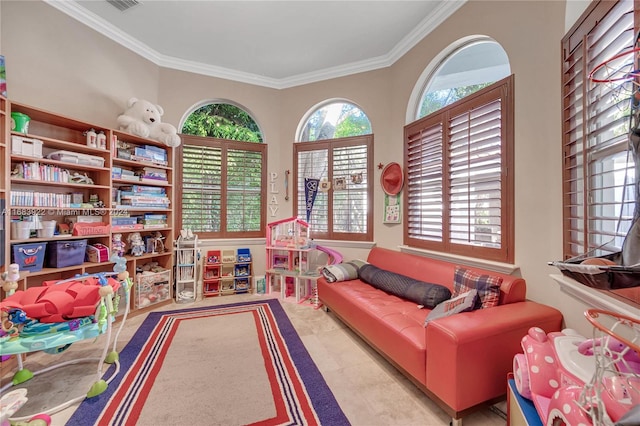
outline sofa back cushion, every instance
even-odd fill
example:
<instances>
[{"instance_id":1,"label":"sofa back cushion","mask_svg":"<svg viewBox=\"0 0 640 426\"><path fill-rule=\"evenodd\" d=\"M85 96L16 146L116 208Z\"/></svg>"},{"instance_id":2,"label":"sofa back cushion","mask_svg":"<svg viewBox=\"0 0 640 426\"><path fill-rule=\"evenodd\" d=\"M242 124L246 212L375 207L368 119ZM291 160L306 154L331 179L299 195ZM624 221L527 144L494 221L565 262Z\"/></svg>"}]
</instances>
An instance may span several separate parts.
<instances>
[{"instance_id":1,"label":"sofa back cushion","mask_svg":"<svg viewBox=\"0 0 640 426\"><path fill-rule=\"evenodd\" d=\"M420 256L380 247L375 247L370 250L367 261L372 264L382 269L411 277L415 279L442 285L450 289L453 294L454 287L454 275L457 264L452 262ZM521 277L491 271L469 266L464 267L478 274L489 274L503 279L500 288L500 299L499 304L504 304L524 301L526 297L526 281Z\"/></svg>"},{"instance_id":2,"label":"sofa back cushion","mask_svg":"<svg viewBox=\"0 0 640 426\"><path fill-rule=\"evenodd\" d=\"M361 267L358 273L361 280L381 290L417 304L431 309L451 297L451 293L450 289L444 286L432 283L426 282L387 270L381 269L374 265L366 264Z\"/></svg>"}]
</instances>

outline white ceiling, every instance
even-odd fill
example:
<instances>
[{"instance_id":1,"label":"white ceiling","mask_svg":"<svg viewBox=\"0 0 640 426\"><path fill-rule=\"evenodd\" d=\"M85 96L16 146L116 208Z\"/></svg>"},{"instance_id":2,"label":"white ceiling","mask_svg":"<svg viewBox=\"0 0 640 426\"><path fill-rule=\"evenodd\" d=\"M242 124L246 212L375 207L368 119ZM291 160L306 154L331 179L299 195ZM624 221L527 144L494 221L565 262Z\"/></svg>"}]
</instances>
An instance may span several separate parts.
<instances>
[{"instance_id":1,"label":"white ceiling","mask_svg":"<svg viewBox=\"0 0 640 426\"><path fill-rule=\"evenodd\" d=\"M415 0L367 1L363 0L321 1L304 0L290 1L145 0L123 12L104 0L78 0L72 1L44 0L49 4L160 66L275 88L284 88L390 66L462 5L467 0Z\"/></svg>"}]
</instances>

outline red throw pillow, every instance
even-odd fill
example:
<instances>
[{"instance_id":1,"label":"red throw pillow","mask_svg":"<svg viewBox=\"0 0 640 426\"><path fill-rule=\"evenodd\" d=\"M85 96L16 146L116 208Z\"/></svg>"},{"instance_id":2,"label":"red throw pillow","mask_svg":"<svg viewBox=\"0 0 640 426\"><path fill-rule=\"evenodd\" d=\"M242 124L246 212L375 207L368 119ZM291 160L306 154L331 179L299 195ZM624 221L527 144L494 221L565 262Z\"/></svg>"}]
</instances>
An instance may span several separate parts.
<instances>
[{"instance_id":1,"label":"red throw pillow","mask_svg":"<svg viewBox=\"0 0 640 426\"><path fill-rule=\"evenodd\" d=\"M486 274L479 274L463 267L456 266L454 277L454 291L452 297L456 297L471 290L477 290L479 296L476 300L476 304L475 309L492 307L499 305L500 287L503 280L502 277L494 276Z\"/></svg>"}]
</instances>

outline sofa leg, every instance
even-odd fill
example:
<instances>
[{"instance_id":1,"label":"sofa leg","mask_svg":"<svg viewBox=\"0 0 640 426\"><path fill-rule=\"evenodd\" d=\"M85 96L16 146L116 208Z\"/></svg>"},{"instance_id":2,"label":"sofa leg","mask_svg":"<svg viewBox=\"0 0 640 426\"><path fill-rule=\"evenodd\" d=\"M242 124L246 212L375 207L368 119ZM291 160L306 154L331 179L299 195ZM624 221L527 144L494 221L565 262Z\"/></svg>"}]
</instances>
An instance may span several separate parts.
<instances>
[{"instance_id":1,"label":"sofa leg","mask_svg":"<svg viewBox=\"0 0 640 426\"><path fill-rule=\"evenodd\" d=\"M456 418L452 418L451 423L450 421L450 426L462 426L462 420L461 418L457 419Z\"/></svg>"},{"instance_id":2,"label":"sofa leg","mask_svg":"<svg viewBox=\"0 0 640 426\"><path fill-rule=\"evenodd\" d=\"M328 306L327 305L323 305L322 308L325 313L328 313L330 310Z\"/></svg>"}]
</instances>

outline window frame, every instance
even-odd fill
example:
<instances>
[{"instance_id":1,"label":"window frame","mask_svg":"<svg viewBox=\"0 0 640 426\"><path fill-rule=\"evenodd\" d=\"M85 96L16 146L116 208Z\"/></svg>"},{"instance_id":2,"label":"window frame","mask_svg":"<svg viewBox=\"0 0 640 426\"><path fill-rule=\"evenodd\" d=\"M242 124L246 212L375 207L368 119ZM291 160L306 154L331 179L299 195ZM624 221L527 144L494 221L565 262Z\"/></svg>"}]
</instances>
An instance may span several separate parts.
<instances>
[{"instance_id":1,"label":"window frame","mask_svg":"<svg viewBox=\"0 0 640 426\"><path fill-rule=\"evenodd\" d=\"M592 202L590 199L595 191L603 191L606 187L591 185L596 181L598 170L594 166L602 163L593 160L599 154L601 158L608 158L615 154L621 154L627 151L614 147L603 147L604 144L589 145L591 133L597 134L613 122L609 121L594 119L589 116L590 97L598 88L588 81L589 74L596 63L600 63L610 56L595 59L591 46L599 45L595 34L602 34L605 29L600 25L607 25L609 15L617 7L632 6L632 10L626 11L621 8L622 15L632 14L632 28L625 28L622 32L632 31L631 37L635 38L640 28L640 0L631 0L627 2L598 0L589 4L583 13L561 41L562 56L561 85L563 91L562 102L562 137L561 142L563 161L562 174L563 240L562 255L565 260L583 256L615 254L615 250L622 248L614 244L601 245L595 244L592 237L605 235L607 230L594 227L594 222L603 223L602 219L596 216L594 207L599 201ZM635 307L640 306L640 294L637 287L616 290L602 290L617 300ZM610 238L620 238L618 229ZM628 205L629 200L625 197L621 202ZM626 220L625 215L621 215L618 219ZM577 169L577 173L571 174L572 169ZM612 143L609 139L604 143ZM640 176L635 176L636 182Z\"/></svg>"},{"instance_id":2,"label":"window frame","mask_svg":"<svg viewBox=\"0 0 640 426\"><path fill-rule=\"evenodd\" d=\"M328 232L314 231L312 222L310 225L310 237L317 239L363 241L373 241L373 156L374 138L373 134L364 135L341 138L299 142L293 143L293 188L292 192L293 198L293 211L296 216L300 210L298 202L299 194L298 182L299 152L304 151L328 150L327 180L333 182L332 153L334 149L352 146L358 146L367 145L367 183L366 194L367 198L366 233L354 233L338 232L333 230L333 190L333 183L328 191Z\"/></svg>"},{"instance_id":3,"label":"window frame","mask_svg":"<svg viewBox=\"0 0 640 426\"><path fill-rule=\"evenodd\" d=\"M260 152L262 156L261 166L260 211L260 229L256 231L245 231L235 232L227 231L227 196L227 185L221 185L220 218L220 232L208 232L194 231L201 239L212 238L266 238L266 226L267 222L266 215L268 199L267 176L267 145L263 143L249 142L181 134L182 142L180 146L176 148L176 159L182 159L184 146L187 145L204 146L221 149L221 182L227 182L227 170L226 163L228 150L236 150L256 152ZM181 163L180 167L176 167L177 176L176 183L176 217L174 225L176 229L182 229L183 204L183 168Z\"/></svg>"},{"instance_id":4,"label":"window frame","mask_svg":"<svg viewBox=\"0 0 640 426\"><path fill-rule=\"evenodd\" d=\"M408 246L498 262L513 263L515 254L514 237L515 196L514 191L514 147L515 143L514 128L514 74L474 93L420 119L408 124L404 128L404 159L406 179L403 201L403 243ZM477 245L452 243L450 235L451 225L449 218L451 210L449 189L450 153L448 148L449 136L449 119L478 107L483 106L496 99L500 99L501 124L500 128L501 152L500 225L501 233L500 248L490 248ZM411 180L410 170L413 159L409 153L409 139L413 134L441 125L441 166L442 170L441 195L442 216L441 220L442 232L441 241L430 241L410 235L410 216L415 209L409 195Z\"/></svg>"}]
</instances>

